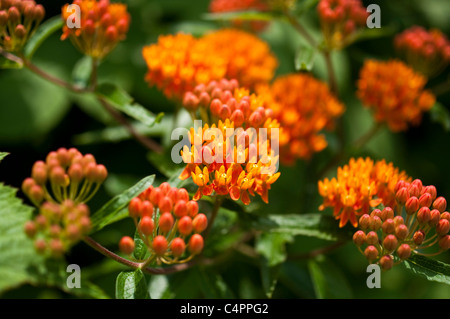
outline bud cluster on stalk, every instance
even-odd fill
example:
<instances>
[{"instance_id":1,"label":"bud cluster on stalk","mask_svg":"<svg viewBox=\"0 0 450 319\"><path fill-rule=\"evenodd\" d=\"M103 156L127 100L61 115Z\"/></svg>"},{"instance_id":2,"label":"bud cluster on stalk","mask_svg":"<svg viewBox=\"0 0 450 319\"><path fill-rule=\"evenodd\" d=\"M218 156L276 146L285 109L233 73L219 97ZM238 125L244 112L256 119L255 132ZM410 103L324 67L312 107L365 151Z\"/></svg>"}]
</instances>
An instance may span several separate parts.
<instances>
[{"instance_id":1,"label":"bud cluster on stalk","mask_svg":"<svg viewBox=\"0 0 450 319\"><path fill-rule=\"evenodd\" d=\"M186 109L192 112L199 110L201 114L206 112L211 120L207 123L217 123L219 120L224 121L228 119L234 122L234 127L252 127L256 128L261 127L270 119L273 117L273 110L264 106L264 101L258 99L257 95L252 95L245 89L240 88L237 80L233 79L229 80L225 79L218 81L212 81L207 84L200 84L195 87L193 91L186 92L183 99L183 104Z\"/></svg>"},{"instance_id":2,"label":"bud cluster on stalk","mask_svg":"<svg viewBox=\"0 0 450 319\"><path fill-rule=\"evenodd\" d=\"M417 179L409 183L402 180L395 185L397 207L395 212L390 206L383 209L375 209L369 214L365 214L360 217L358 225L360 230L356 231L353 236L353 241L370 263L377 263L386 271L414 254L431 256L444 252L450 248L450 214L446 211L447 205L445 197L437 197L436 187L432 185L424 186L421 180Z\"/></svg>"},{"instance_id":3,"label":"bud cluster on stalk","mask_svg":"<svg viewBox=\"0 0 450 319\"><path fill-rule=\"evenodd\" d=\"M97 164L93 155L89 154L83 155L75 148L61 148L48 154L45 161L38 161L33 165L31 177L26 178L22 184L22 190L38 209L38 214L31 220L26 222L24 230L28 237L34 240L35 249L40 253L53 257L60 257L87 234L91 230L90 210L86 204L95 194L107 176L107 170L103 165Z\"/></svg>"},{"instance_id":4,"label":"bud cluster on stalk","mask_svg":"<svg viewBox=\"0 0 450 319\"><path fill-rule=\"evenodd\" d=\"M22 184L22 190L36 206L40 206L42 202L46 201L56 203L62 203L66 200L70 200L77 204L80 203L85 203L93 197L107 176L107 170L103 164L97 164L96 160L92 154L82 154L75 148L61 148L56 151L53 151L48 154L45 161L38 161L33 165L31 177L25 179Z\"/></svg>"},{"instance_id":5,"label":"bud cluster on stalk","mask_svg":"<svg viewBox=\"0 0 450 319\"><path fill-rule=\"evenodd\" d=\"M0 47L9 52L17 53L21 51L30 37L31 37L36 30L38 26L44 18L45 14L45 10L43 6L34 2L33 0L0 0Z\"/></svg>"},{"instance_id":6,"label":"bud cluster on stalk","mask_svg":"<svg viewBox=\"0 0 450 319\"><path fill-rule=\"evenodd\" d=\"M317 7L321 26L328 49L341 49L347 46L354 41L359 31L366 26L366 22L368 15L367 11L360 0L321 0Z\"/></svg>"},{"instance_id":7,"label":"bud cluster on stalk","mask_svg":"<svg viewBox=\"0 0 450 319\"><path fill-rule=\"evenodd\" d=\"M189 195L186 189L182 188L171 187L169 183L165 182L158 187L150 187L139 195L131 200L128 207L129 215L134 221L136 226L137 234L145 245L149 254L145 262L149 264L155 261L159 264L163 263L165 264L182 263L188 261L203 250L204 240L201 234L207 227L208 223L206 215L199 212L199 207L197 202L189 199ZM127 255L131 255L135 249L136 244L134 239L128 236L124 236L119 243L119 248L121 252Z\"/></svg>"},{"instance_id":8,"label":"bud cluster on stalk","mask_svg":"<svg viewBox=\"0 0 450 319\"><path fill-rule=\"evenodd\" d=\"M444 33L437 29L433 29L428 31L419 26L414 26L397 35L394 40L394 45L399 54L405 59L408 64L421 73L429 77L436 75L445 69L450 62L450 42Z\"/></svg>"},{"instance_id":9,"label":"bud cluster on stalk","mask_svg":"<svg viewBox=\"0 0 450 319\"><path fill-rule=\"evenodd\" d=\"M38 253L56 258L60 257L87 234L91 230L90 212L89 208L86 204L80 203L75 203L71 200L66 200L62 203L46 202L40 207L38 215L25 223L24 230L27 236L34 240L34 247Z\"/></svg>"}]
</instances>

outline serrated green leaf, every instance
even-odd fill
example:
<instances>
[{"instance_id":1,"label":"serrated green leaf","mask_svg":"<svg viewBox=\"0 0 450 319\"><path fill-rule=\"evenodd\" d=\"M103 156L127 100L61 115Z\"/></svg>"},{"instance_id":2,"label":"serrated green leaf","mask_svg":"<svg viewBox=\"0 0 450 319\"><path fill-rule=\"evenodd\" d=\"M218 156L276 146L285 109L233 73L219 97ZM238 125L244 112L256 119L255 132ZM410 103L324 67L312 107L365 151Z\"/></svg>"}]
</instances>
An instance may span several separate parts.
<instances>
[{"instance_id":1,"label":"serrated green leaf","mask_svg":"<svg viewBox=\"0 0 450 319\"><path fill-rule=\"evenodd\" d=\"M416 274L420 275L424 277L430 281L438 282L450 285L450 265L439 261L428 258L424 256L417 255L413 255L408 259L404 261L404 264L407 269Z\"/></svg>"},{"instance_id":2,"label":"serrated green leaf","mask_svg":"<svg viewBox=\"0 0 450 319\"><path fill-rule=\"evenodd\" d=\"M431 120L434 122L441 124L445 131L450 131L450 112L445 106L438 102L436 102L434 106L431 108L429 112L430 112Z\"/></svg>"},{"instance_id":3,"label":"serrated green leaf","mask_svg":"<svg viewBox=\"0 0 450 319\"><path fill-rule=\"evenodd\" d=\"M138 260L144 260L148 251L147 248L147 247L143 241L140 237L137 230L136 230L134 238L135 246L133 253L134 258Z\"/></svg>"},{"instance_id":4,"label":"serrated green leaf","mask_svg":"<svg viewBox=\"0 0 450 319\"><path fill-rule=\"evenodd\" d=\"M128 93L116 85L109 83L103 83L98 86L96 90L96 94L102 98L106 100L114 107L118 110L126 114L132 118L141 122L145 125L149 127L153 126L155 123L159 123L164 115L164 113L160 113L156 116L144 107L134 102L132 97L128 95Z\"/></svg>"},{"instance_id":5,"label":"serrated green leaf","mask_svg":"<svg viewBox=\"0 0 450 319\"><path fill-rule=\"evenodd\" d=\"M314 48L310 46L305 45L301 45L297 52L295 56L295 70L298 71L305 71L309 72L312 70L317 52L317 48Z\"/></svg>"},{"instance_id":6,"label":"serrated green leaf","mask_svg":"<svg viewBox=\"0 0 450 319\"><path fill-rule=\"evenodd\" d=\"M101 229L110 224L118 221L128 216L127 208L129 201L133 198L137 196L146 189L153 184L155 178L155 174L150 176L146 177L133 186L122 193L116 196L108 202L95 213L93 215L91 219L92 223L92 232L95 232Z\"/></svg>"},{"instance_id":7,"label":"serrated green leaf","mask_svg":"<svg viewBox=\"0 0 450 319\"><path fill-rule=\"evenodd\" d=\"M28 40L26 45L24 49L24 54L26 58L31 59L34 54L43 42L51 35L55 32L62 29L64 22L60 15L58 15L47 20L40 25L32 37Z\"/></svg>"},{"instance_id":8,"label":"serrated green leaf","mask_svg":"<svg viewBox=\"0 0 450 319\"><path fill-rule=\"evenodd\" d=\"M342 272L329 260L322 256L318 259L308 261L308 266L316 295L320 299L348 299L352 298L352 293L351 288Z\"/></svg>"},{"instance_id":9,"label":"serrated green leaf","mask_svg":"<svg viewBox=\"0 0 450 319\"><path fill-rule=\"evenodd\" d=\"M140 269L133 271L127 271L121 272L118 276L116 280L116 299L150 299L149 293L148 293L146 280L144 275Z\"/></svg>"},{"instance_id":10,"label":"serrated green leaf","mask_svg":"<svg viewBox=\"0 0 450 319\"><path fill-rule=\"evenodd\" d=\"M255 247L256 251L266 258L268 262L268 266L272 267L282 263L286 260L287 254L285 244L293 241L292 235L284 233L278 233L264 232L257 237Z\"/></svg>"},{"instance_id":11,"label":"serrated green leaf","mask_svg":"<svg viewBox=\"0 0 450 319\"><path fill-rule=\"evenodd\" d=\"M334 217L318 213L313 214L302 214L270 215L258 218L251 223L251 226L256 229L264 231L287 234L294 236L300 235L318 238L331 241L340 240L351 239L352 231L347 228L339 228Z\"/></svg>"},{"instance_id":12,"label":"serrated green leaf","mask_svg":"<svg viewBox=\"0 0 450 319\"><path fill-rule=\"evenodd\" d=\"M0 152L0 162L7 156L10 154L6 152Z\"/></svg>"}]
</instances>

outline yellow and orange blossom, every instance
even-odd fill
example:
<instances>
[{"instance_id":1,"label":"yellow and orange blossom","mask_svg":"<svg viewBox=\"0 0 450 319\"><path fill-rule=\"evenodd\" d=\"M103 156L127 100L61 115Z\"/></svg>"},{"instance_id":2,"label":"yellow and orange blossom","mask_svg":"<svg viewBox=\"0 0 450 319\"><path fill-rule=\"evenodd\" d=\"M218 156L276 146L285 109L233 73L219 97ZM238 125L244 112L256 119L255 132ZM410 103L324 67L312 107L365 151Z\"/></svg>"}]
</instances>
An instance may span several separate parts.
<instances>
[{"instance_id":1,"label":"yellow and orange blossom","mask_svg":"<svg viewBox=\"0 0 450 319\"><path fill-rule=\"evenodd\" d=\"M72 42L81 52L94 58L100 59L104 57L112 51L120 41L124 40L128 31L131 17L127 11L126 5L117 3L112 4L107 0L74 0L72 3L80 8L80 25L76 26L76 17L74 20L74 14L78 12L72 9L68 4L64 5L62 9L62 18L65 22L61 39L63 40L70 38ZM69 22L74 24L73 28L69 26Z\"/></svg>"},{"instance_id":2,"label":"yellow and orange blossom","mask_svg":"<svg viewBox=\"0 0 450 319\"><path fill-rule=\"evenodd\" d=\"M344 105L331 93L327 85L311 76L306 74L290 74L284 76L278 77L270 87L264 86L258 87L258 93L271 102L270 104L273 111L273 118L279 121L282 130L280 133L280 157L282 162L287 164L292 163L298 158L305 159L309 159L313 154L322 150L328 145L324 135L320 133L324 130L332 129L336 119L342 115L345 109Z\"/></svg>"},{"instance_id":3,"label":"yellow and orange blossom","mask_svg":"<svg viewBox=\"0 0 450 319\"><path fill-rule=\"evenodd\" d=\"M247 32L231 29L225 29L209 33L197 39L188 34L183 34L160 36L157 43L144 47L143 56L147 64L148 70L146 79L150 85L155 85L164 92L166 96L181 99L184 93L193 90L196 85L208 83L214 80L219 80L223 78L236 79L240 85L253 89L257 84L268 83L273 77L277 62L268 45L257 37Z\"/></svg>"},{"instance_id":4,"label":"yellow and orange blossom","mask_svg":"<svg viewBox=\"0 0 450 319\"><path fill-rule=\"evenodd\" d=\"M395 198L396 193L395 186L399 180L410 182L411 178L407 176L404 171L400 171L391 164L383 160L375 162L369 158L364 159L360 158L356 159L352 158L348 164L338 168L337 177L330 179L326 178L318 183L319 194L324 198L323 204L318 209L323 210L327 207L333 207L335 218L340 220L339 226L343 228L349 221L354 227L358 227L358 216L369 213L371 208L375 207L381 204L391 207L395 210L397 205Z\"/></svg>"},{"instance_id":5,"label":"yellow and orange blossom","mask_svg":"<svg viewBox=\"0 0 450 319\"><path fill-rule=\"evenodd\" d=\"M406 130L409 125L418 125L421 121L422 117L422 113L431 109L435 102L435 96L429 91L424 89L427 79L402 62L394 60L383 62L372 60L367 60L364 64L360 72L360 76L357 83L358 89L357 94L363 103L374 111L375 120L378 122L386 122L390 129L395 132Z\"/></svg>"}]
</instances>

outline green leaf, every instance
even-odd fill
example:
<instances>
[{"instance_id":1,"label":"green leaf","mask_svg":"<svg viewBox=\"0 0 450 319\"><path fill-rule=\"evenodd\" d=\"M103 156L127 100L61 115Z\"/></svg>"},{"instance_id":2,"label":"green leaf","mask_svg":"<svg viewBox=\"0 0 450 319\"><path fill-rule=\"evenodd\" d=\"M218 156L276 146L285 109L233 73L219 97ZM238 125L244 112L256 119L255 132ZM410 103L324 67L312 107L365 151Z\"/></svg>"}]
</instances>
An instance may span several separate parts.
<instances>
[{"instance_id":1,"label":"green leaf","mask_svg":"<svg viewBox=\"0 0 450 319\"><path fill-rule=\"evenodd\" d=\"M93 64L93 60L92 57L88 56L83 56L75 65L72 71L72 83L76 86L80 88L85 88L88 86L91 76Z\"/></svg>"},{"instance_id":2,"label":"green leaf","mask_svg":"<svg viewBox=\"0 0 450 319\"><path fill-rule=\"evenodd\" d=\"M269 262L265 257L261 257L260 260L260 269L263 289L265 294L267 298L272 298L274 292L278 281L279 273L280 275L281 264L274 266L273 267L269 266Z\"/></svg>"},{"instance_id":3,"label":"green leaf","mask_svg":"<svg viewBox=\"0 0 450 319\"><path fill-rule=\"evenodd\" d=\"M439 261L428 258L424 256L416 255L412 255L409 259L405 260L404 264L407 269L416 274L420 275L424 277L430 281L440 282L445 284L450 285L450 265Z\"/></svg>"},{"instance_id":4,"label":"green leaf","mask_svg":"<svg viewBox=\"0 0 450 319\"><path fill-rule=\"evenodd\" d=\"M155 123L159 123L165 113L161 113L156 116L144 107L134 102L132 97L128 95L128 93L119 87L114 84L108 83L103 83L98 86L96 92L97 95L103 98L118 110L137 120L141 122L145 125L150 127L154 125Z\"/></svg>"},{"instance_id":5,"label":"green leaf","mask_svg":"<svg viewBox=\"0 0 450 319\"><path fill-rule=\"evenodd\" d=\"M149 288L148 288L151 300L152 299L171 299L174 297L174 293L172 292L170 288L170 284L168 279L167 276L163 275L160 275L156 276L151 276L149 284Z\"/></svg>"},{"instance_id":6,"label":"green leaf","mask_svg":"<svg viewBox=\"0 0 450 319\"><path fill-rule=\"evenodd\" d=\"M387 37L391 36L397 32L397 28L396 28L392 26L384 26L381 28L363 28L359 31L357 32L355 36L354 41L369 40L377 39L378 38Z\"/></svg>"},{"instance_id":7,"label":"green leaf","mask_svg":"<svg viewBox=\"0 0 450 319\"><path fill-rule=\"evenodd\" d=\"M55 32L62 29L64 22L60 15L50 18L40 25L32 37L28 40L26 45L24 49L24 54L27 59L31 59L34 54L43 42L51 35Z\"/></svg>"},{"instance_id":8,"label":"green leaf","mask_svg":"<svg viewBox=\"0 0 450 319\"><path fill-rule=\"evenodd\" d=\"M7 58L4 55L0 54L0 69L19 69L23 68L23 63L19 63L18 61L14 61Z\"/></svg>"},{"instance_id":9,"label":"green leaf","mask_svg":"<svg viewBox=\"0 0 450 319\"><path fill-rule=\"evenodd\" d=\"M146 280L144 275L140 269L133 271L127 271L121 272L118 276L116 280L116 299L150 299L149 293L148 293Z\"/></svg>"},{"instance_id":10,"label":"green leaf","mask_svg":"<svg viewBox=\"0 0 450 319\"><path fill-rule=\"evenodd\" d=\"M10 154L6 152L0 152L0 162L7 156Z\"/></svg>"},{"instance_id":11,"label":"green leaf","mask_svg":"<svg viewBox=\"0 0 450 319\"><path fill-rule=\"evenodd\" d=\"M268 266L271 267L275 266L284 262L287 256L285 247L286 243L294 241L292 235L283 233L264 232L257 237L256 242L256 251L266 258L268 262Z\"/></svg>"},{"instance_id":12,"label":"green leaf","mask_svg":"<svg viewBox=\"0 0 450 319\"><path fill-rule=\"evenodd\" d=\"M130 188L121 194L118 195L109 201L95 213L93 215L91 219L92 223L92 232L95 232L101 229L110 224L118 221L128 216L127 207L131 199L137 196L146 189L153 184L155 178L155 174L150 176L146 177Z\"/></svg>"},{"instance_id":13,"label":"green leaf","mask_svg":"<svg viewBox=\"0 0 450 319\"><path fill-rule=\"evenodd\" d=\"M254 11L248 10L250 11L241 11L221 13L212 13L204 14L203 17L206 20L220 21L241 20L249 20L266 21L270 21L274 19L275 15L269 12Z\"/></svg>"},{"instance_id":14,"label":"green leaf","mask_svg":"<svg viewBox=\"0 0 450 319\"><path fill-rule=\"evenodd\" d=\"M297 52L295 56L295 70L298 71L311 71L314 65L315 58L317 53L317 49L307 45L301 45Z\"/></svg>"},{"instance_id":15,"label":"green leaf","mask_svg":"<svg viewBox=\"0 0 450 319\"><path fill-rule=\"evenodd\" d=\"M434 106L431 108L429 112L430 112L431 120L434 122L441 124L445 131L450 131L450 113L448 109L445 106L438 102L436 102Z\"/></svg>"},{"instance_id":16,"label":"green leaf","mask_svg":"<svg viewBox=\"0 0 450 319\"><path fill-rule=\"evenodd\" d=\"M203 268L197 268L195 272L197 279L197 284L200 288L205 298L210 299L230 299L234 298L234 294L220 275L207 270Z\"/></svg>"},{"instance_id":17,"label":"green leaf","mask_svg":"<svg viewBox=\"0 0 450 319\"><path fill-rule=\"evenodd\" d=\"M148 252L147 247L144 242L140 237L137 230L136 230L134 238L135 246L133 253L134 258L138 260L144 260Z\"/></svg>"},{"instance_id":18,"label":"green leaf","mask_svg":"<svg viewBox=\"0 0 450 319\"><path fill-rule=\"evenodd\" d=\"M300 235L318 238L331 241L351 239L352 231L347 228L339 228L337 222L333 217L319 213L314 213L312 214L300 214L270 215L256 219L250 224L256 229L269 232L280 233L295 236Z\"/></svg>"},{"instance_id":19,"label":"green leaf","mask_svg":"<svg viewBox=\"0 0 450 319\"><path fill-rule=\"evenodd\" d=\"M317 298L322 299L348 299L352 298L352 291L346 279L340 269L334 265L331 261L322 256L314 260L310 260L308 263L308 267L310 272Z\"/></svg>"}]
</instances>

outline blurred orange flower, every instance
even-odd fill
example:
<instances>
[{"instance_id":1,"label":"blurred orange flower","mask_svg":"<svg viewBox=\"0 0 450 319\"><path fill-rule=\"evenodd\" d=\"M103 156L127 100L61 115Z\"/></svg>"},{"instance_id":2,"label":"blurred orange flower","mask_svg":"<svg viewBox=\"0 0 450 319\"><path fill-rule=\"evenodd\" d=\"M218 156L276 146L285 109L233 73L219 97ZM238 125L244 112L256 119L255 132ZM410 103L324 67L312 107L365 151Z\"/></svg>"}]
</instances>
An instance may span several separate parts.
<instances>
[{"instance_id":1,"label":"blurred orange flower","mask_svg":"<svg viewBox=\"0 0 450 319\"><path fill-rule=\"evenodd\" d=\"M393 60L386 62L382 62L371 60L367 60L364 64L360 72L360 76L357 84L358 88L357 94L364 104L374 110L374 114L376 122L386 122L390 129L395 132L405 130L411 125L418 125L421 121L422 117L422 113L431 109L435 102L435 98L432 93L424 89L427 79L413 70L402 62Z\"/></svg>"}]
</instances>

